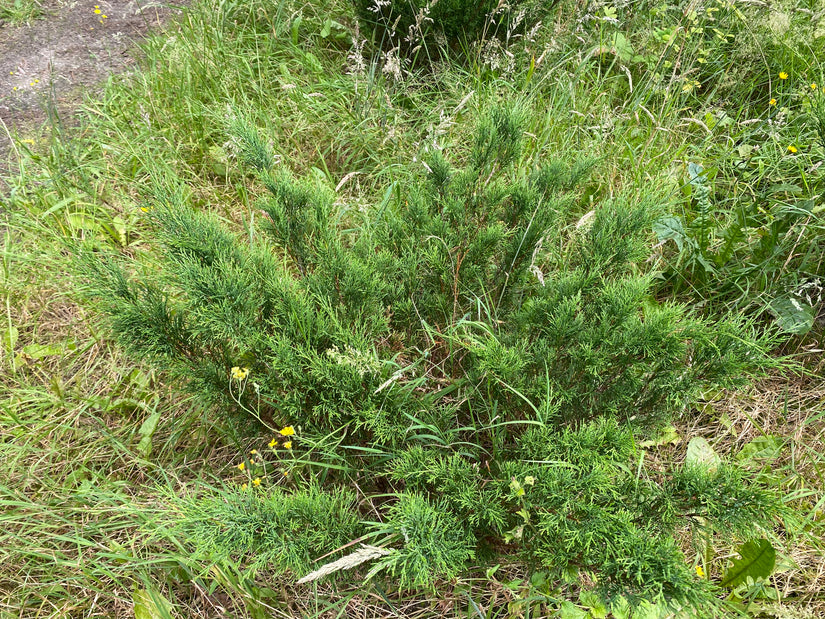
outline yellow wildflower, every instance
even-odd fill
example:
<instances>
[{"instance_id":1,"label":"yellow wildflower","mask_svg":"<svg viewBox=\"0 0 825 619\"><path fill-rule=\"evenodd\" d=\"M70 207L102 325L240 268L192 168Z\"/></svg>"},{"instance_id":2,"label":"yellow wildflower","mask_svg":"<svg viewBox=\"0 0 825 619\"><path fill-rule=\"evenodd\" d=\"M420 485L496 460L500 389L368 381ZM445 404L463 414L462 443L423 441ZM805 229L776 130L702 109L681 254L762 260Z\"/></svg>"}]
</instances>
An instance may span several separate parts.
<instances>
[{"instance_id":1,"label":"yellow wildflower","mask_svg":"<svg viewBox=\"0 0 825 619\"><path fill-rule=\"evenodd\" d=\"M244 462L240 462L242 463L238 464L236 468L237 468L241 471L245 470L245 464Z\"/></svg>"},{"instance_id":2,"label":"yellow wildflower","mask_svg":"<svg viewBox=\"0 0 825 619\"><path fill-rule=\"evenodd\" d=\"M788 75L785 71L779 73L779 78L780 80L784 80L788 79Z\"/></svg>"},{"instance_id":3,"label":"yellow wildflower","mask_svg":"<svg viewBox=\"0 0 825 619\"><path fill-rule=\"evenodd\" d=\"M241 490L246 490L248 487L247 483L243 483L241 486Z\"/></svg>"},{"instance_id":4,"label":"yellow wildflower","mask_svg":"<svg viewBox=\"0 0 825 619\"><path fill-rule=\"evenodd\" d=\"M240 381L246 379L249 374L250 370L246 367L242 368L236 366L231 369L231 376L232 378Z\"/></svg>"},{"instance_id":5,"label":"yellow wildflower","mask_svg":"<svg viewBox=\"0 0 825 619\"><path fill-rule=\"evenodd\" d=\"M277 444L277 441L274 437L268 444L269 448L274 449L275 449Z\"/></svg>"},{"instance_id":6,"label":"yellow wildflower","mask_svg":"<svg viewBox=\"0 0 825 619\"><path fill-rule=\"evenodd\" d=\"M291 426L287 426L279 431L279 433L283 436L291 436L295 434L295 429Z\"/></svg>"},{"instance_id":7,"label":"yellow wildflower","mask_svg":"<svg viewBox=\"0 0 825 619\"><path fill-rule=\"evenodd\" d=\"M816 90L817 89L817 85L816 83L812 83L811 82L810 87L812 90Z\"/></svg>"},{"instance_id":8,"label":"yellow wildflower","mask_svg":"<svg viewBox=\"0 0 825 619\"><path fill-rule=\"evenodd\" d=\"M290 441L288 441L283 444L284 448L288 449L292 449L292 442Z\"/></svg>"},{"instance_id":9,"label":"yellow wildflower","mask_svg":"<svg viewBox=\"0 0 825 619\"><path fill-rule=\"evenodd\" d=\"M254 449L252 450L251 450L250 454L253 455L257 455L258 453L258 451Z\"/></svg>"},{"instance_id":10,"label":"yellow wildflower","mask_svg":"<svg viewBox=\"0 0 825 619\"><path fill-rule=\"evenodd\" d=\"M798 150L795 146L791 145L788 146L788 151L793 154L797 153L797 149Z\"/></svg>"},{"instance_id":11,"label":"yellow wildflower","mask_svg":"<svg viewBox=\"0 0 825 619\"><path fill-rule=\"evenodd\" d=\"M705 578L705 573L701 565L696 565L695 569L697 574L700 578Z\"/></svg>"},{"instance_id":12,"label":"yellow wildflower","mask_svg":"<svg viewBox=\"0 0 825 619\"><path fill-rule=\"evenodd\" d=\"M99 8L97 9L95 9L94 12L96 14L101 14L102 12Z\"/></svg>"},{"instance_id":13,"label":"yellow wildflower","mask_svg":"<svg viewBox=\"0 0 825 619\"><path fill-rule=\"evenodd\" d=\"M777 104L777 100L774 98L773 98L769 101L769 105L772 106L776 106Z\"/></svg>"},{"instance_id":14,"label":"yellow wildflower","mask_svg":"<svg viewBox=\"0 0 825 619\"><path fill-rule=\"evenodd\" d=\"M259 478L255 478L252 483L256 486L260 486L261 484L261 479Z\"/></svg>"}]
</instances>

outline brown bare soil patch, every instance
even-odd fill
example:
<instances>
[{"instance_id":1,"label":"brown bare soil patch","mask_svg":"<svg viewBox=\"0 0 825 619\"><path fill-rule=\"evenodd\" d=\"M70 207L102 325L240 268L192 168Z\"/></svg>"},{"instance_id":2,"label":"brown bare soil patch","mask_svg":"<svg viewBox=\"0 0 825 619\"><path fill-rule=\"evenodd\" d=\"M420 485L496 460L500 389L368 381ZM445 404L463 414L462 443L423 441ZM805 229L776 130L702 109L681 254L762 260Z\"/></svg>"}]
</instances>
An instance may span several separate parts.
<instances>
[{"instance_id":1,"label":"brown bare soil patch","mask_svg":"<svg viewBox=\"0 0 825 619\"><path fill-rule=\"evenodd\" d=\"M82 99L83 92L104 82L110 74L128 71L135 65L135 45L153 29L163 24L164 20L177 11L176 7L146 0L47 0L42 5L42 16L24 25L0 24L0 120L5 126L5 130L0 129L0 153L6 152L10 145L10 135L20 134L39 126L48 119L48 110L54 110L66 119Z\"/></svg>"}]
</instances>

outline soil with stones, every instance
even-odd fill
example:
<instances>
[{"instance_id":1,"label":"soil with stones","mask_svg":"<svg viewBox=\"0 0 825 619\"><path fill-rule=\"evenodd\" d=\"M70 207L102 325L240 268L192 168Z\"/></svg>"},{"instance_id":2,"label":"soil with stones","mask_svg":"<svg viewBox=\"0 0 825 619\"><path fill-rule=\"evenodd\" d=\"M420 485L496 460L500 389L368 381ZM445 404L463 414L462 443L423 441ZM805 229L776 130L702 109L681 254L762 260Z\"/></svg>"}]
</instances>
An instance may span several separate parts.
<instances>
[{"instance_id":1,"label":"soil with stones","mask_svg":"<svg viewBox=\"0 0 825 619\"><path fill-rule=\"evenodd\" d=\"M135 64L135 46L150 30L159 26L179 9L166 3L161 5L151 0L46 0L40 3L42 16L20 26L0 22L0 119L6 128L0 127L0 154L6 153L11 143L8 135L23 134L47 121L47 109L54 109L65 119L81 100L83 91L104 81L110 73L129 71Z\"/></svg>"}]
</instances>

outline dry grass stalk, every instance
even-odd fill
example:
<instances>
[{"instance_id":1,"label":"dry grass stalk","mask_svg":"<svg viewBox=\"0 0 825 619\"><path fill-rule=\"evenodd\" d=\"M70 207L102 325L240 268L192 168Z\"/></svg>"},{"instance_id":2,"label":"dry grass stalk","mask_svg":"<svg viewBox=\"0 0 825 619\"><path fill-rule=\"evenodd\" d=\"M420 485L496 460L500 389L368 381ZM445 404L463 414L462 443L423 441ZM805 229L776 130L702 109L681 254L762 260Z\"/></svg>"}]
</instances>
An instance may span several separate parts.
<instances>
[{"instance_id":1,"label":"dry grass stalk","mask_svg":"<svg viewBox=\"0 0 825 619\"><path fill-rule=\"evenodd\" d=\"M363 545L358 550L335 561L327 564L298 580L296 584L304 584L310 582L339 571L351 569L368 561L390 554L391 551L378 547L367 545Z\"/></svg>"}]
</instances>

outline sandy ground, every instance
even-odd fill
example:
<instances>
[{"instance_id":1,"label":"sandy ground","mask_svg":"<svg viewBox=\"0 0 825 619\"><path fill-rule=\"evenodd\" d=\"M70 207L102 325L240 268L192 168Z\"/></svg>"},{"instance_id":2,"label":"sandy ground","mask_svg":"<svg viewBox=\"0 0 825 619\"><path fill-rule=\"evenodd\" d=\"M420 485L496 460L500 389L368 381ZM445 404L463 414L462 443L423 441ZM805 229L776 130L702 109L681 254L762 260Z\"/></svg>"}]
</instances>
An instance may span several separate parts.
<instances>
[{"instance_id":1,"label":"sandy ground","mask_svg":"<svg viewBox=\"0 0 825 619\"><path fill-rule=\"evenodd\" d=\"M0 153L4 153L10 145L8 133L25 132L41 125L47 118L47 109L51 104L65 119L82 99L83 90L99 84L111 73L128 71L135 63L135 46L150 30L159 26L182 6L184 2L160 4L151 0L46 0L41 3L44 15L27 25L0 24L0 120L6 127L0 126Z\"/></svg>"}]
</instances>

